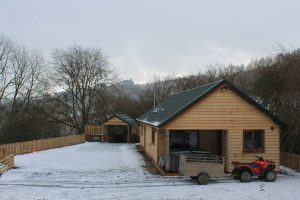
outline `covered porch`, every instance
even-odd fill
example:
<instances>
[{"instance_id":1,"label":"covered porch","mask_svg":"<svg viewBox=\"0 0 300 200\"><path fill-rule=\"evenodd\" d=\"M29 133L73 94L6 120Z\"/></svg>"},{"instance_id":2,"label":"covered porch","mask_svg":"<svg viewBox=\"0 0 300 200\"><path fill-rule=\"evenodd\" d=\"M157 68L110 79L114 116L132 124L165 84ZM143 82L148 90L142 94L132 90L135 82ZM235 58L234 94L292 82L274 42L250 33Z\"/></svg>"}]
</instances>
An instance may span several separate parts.
<instances>
[{"instance_id":1,"label":"covered porch","mask_svg":"<svg viewBox=\"0 0 300 200\"><path fill-rule=\"evenodd\" d=\"M115 114L101 123L102 131L102 137L101 141L103 142L118 143L129 143L136 142L137 140L138 134L137 130L138 130L137 122L132 118L129 116L125 114Z\"/></svg>"},{"instance_id":2,"label":"covered porch","mask_svg":"<svg viewBox=\"0 0 300 200\"><path fill-rule=\"evenodd\" d=\"M101 125L103 130L102 139L103 142L118 143L130 143L130 126L121 120L114 119L106 122Z\"/></svg>"},{"instance_id":3,"label":"covered porch","mask_svg":"<svg viewBox=\"0 0 300 200\"><path fill-rule=\"evenodd\" d=\"M166 130L165 135L165 143L164 147L165 155L165 172L177 172L179 167L179 158L181 154L194 154L206 156L215 155L222 156L226 159L226 150L227 144L226 140L227 136L227 130Z\"/></svg>"}]
</instances>

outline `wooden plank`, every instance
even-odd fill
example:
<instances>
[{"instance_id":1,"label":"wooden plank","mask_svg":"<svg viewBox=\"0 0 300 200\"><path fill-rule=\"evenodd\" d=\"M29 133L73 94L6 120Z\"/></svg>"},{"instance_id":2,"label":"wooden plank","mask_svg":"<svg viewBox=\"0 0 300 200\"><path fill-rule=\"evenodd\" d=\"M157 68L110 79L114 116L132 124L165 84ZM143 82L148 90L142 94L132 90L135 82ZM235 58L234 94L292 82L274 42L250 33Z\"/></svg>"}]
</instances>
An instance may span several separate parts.
<instances>
[{"instance_id":1,"label":"wooden plank","mask_svg":"<svg viewBox=\"0 0 300 200\"><path fill-rule=\"evenodd\" d=\"M103 127L100 125L86 125L85 128L85 134L90 135L101 135L103 131Z\"/></svg>"},{"instance_id":2,"label":"wooden plank","mask_svg":"<svg viewBox=\"0 0 300 200\"><path fill-rule=\"evenodd\" d=\"M109 120L103 123L103 125L127 125L127 123L123 122L123 121L116 117L114 117Z\"/></svg>"}]
</instances>

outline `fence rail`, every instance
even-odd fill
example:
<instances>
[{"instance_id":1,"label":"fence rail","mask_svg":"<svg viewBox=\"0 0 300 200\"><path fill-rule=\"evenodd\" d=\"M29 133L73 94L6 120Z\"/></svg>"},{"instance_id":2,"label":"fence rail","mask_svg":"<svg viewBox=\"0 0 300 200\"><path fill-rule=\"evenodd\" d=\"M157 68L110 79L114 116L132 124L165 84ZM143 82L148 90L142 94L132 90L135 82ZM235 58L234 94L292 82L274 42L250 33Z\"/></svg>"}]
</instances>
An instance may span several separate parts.
<instances>
[{"instance_id":1,"label":"fence rail","mask_svg":"<svg viewBox=\"0 0 300 200\"><path fill-rule=\"evenodd\" d=\"M288 167L299 172L300 170L300 155L298 155L290 153L285 152L281 152L280 155L281 165L286 166L284 167Z\"/></svg>"},{"instance_id":2,"label":"fence rail","mask_svg":"<svg viewBox=\"0 0 300 200\"><path fill-rule=\"evenodd\" d=\"M72 145L83 143L85 142L85 134L79 134L81 135L76 135L59 137L53 138L36 140L21 142L5 144L0 145L0 151L0 158L3 157L1 154L5 154L5 152L8 152L16 154L22 154L31 152L33 149L42 150L43 150L62 147ZM6 150L2 152L1 150L2 149Z\"/></svg>"}]
</instances>

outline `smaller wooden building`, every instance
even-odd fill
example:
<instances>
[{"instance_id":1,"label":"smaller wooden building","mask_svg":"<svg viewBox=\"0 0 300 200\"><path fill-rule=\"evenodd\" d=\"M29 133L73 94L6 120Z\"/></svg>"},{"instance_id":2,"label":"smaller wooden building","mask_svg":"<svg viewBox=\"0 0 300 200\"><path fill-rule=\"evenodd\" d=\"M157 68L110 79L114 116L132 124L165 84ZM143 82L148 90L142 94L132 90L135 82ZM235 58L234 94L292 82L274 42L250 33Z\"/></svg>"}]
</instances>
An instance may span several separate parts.
<instances>
[{"instance_id":1,"label":"smaller wooden building","mask_svg":"<svg viewBox=\"0 0 300 200\"><path fill-rule=\"evenodd\" d=\"M101 141L105 142L116 143L134 143L139 141L138 126L136 120L125 114L116 114L103 121L100 125L102 128L102 137Z\"/></svg>"}]
</instances>

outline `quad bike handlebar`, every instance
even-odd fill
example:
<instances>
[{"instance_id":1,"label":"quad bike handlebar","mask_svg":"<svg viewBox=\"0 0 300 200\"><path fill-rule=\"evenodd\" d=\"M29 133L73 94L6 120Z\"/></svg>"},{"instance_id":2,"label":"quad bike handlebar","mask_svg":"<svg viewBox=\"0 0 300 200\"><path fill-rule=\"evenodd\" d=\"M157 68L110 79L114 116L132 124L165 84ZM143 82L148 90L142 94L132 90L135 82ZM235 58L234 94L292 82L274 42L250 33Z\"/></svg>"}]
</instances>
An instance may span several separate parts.
<instances>
[{"instance_id":1,"label":"quad bike handlebar","mask_svg":"<svg viewBox=\"0 0 300 200\"><path fill-rule=\"evenodd\" d=\"M263 161L264 161L264 158L261 156L254 156L258 159L256 160Z\"/></svg>"}]
</instances>

